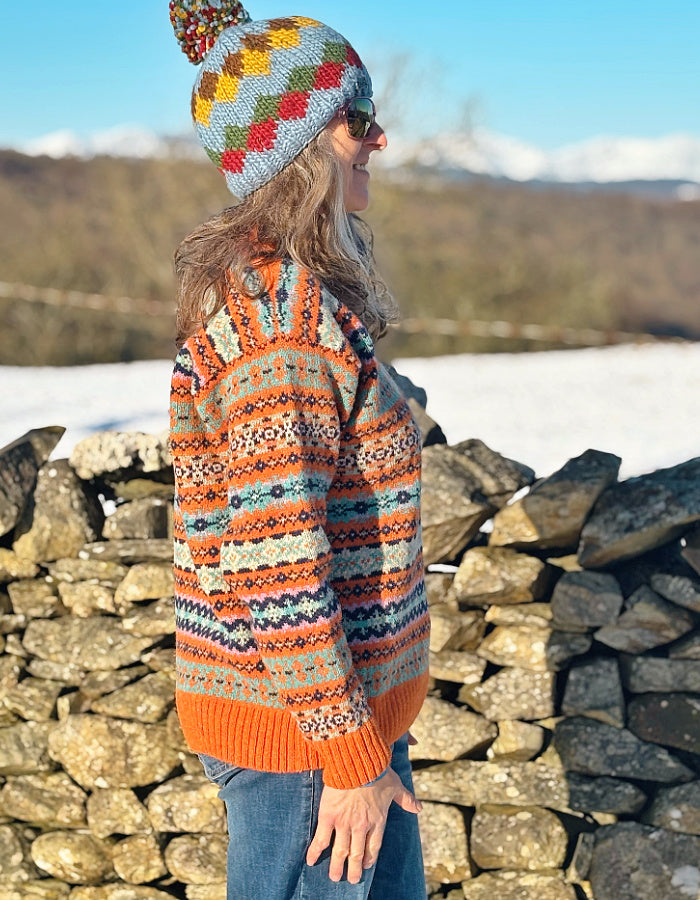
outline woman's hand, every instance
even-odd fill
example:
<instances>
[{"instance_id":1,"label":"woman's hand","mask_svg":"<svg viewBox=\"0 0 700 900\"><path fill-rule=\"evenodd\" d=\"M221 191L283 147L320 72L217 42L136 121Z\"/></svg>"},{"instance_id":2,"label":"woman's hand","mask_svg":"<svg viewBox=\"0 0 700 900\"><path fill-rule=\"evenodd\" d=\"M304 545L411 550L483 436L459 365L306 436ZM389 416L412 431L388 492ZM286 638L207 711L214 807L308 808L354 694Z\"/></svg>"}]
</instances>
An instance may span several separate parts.
<instances>
[{"instance_id":1,"label":"woman's hand","mask_svg":"<svg viewBox=\"0 0 700 900\"><path fill-rule=\"evenodd\" d=\"M306 861L308 865L314 865L323 851L333 843L329 871L330 880L341 881L346 861L348 882L355 884L360 882L363 869L370 868L376 863L383 837L388 811L392 802L397 802L406 812L417 813L423 808L411 792L405 789L398 775L390 767L383 776L371 785L345 790L324 786L321 796L317 828L307 852Z\"/></svg>"}]
</instances>

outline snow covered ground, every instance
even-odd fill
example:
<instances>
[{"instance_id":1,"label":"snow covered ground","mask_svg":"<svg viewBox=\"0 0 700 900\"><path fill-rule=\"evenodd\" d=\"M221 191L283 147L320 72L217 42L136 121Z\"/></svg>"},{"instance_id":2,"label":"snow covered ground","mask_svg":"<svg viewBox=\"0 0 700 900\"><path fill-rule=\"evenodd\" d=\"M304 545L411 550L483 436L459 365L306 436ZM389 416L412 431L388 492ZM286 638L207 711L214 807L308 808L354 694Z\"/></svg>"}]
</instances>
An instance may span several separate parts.
<instances>
[{"instance_id":1,"label":"snow covered ground","mask_svg":"<svg viewBox=\"0 0 700 900\"><path fill-rule=\"evenodd\" d=\"M428 390L428 412L440 423L450 443L477 437L494 449L533 467L539 476L547 475L588 448L610 451L623 458L623 478L675 464L700 454L700 344L661 344L522 354L468 355L394 361L397 369ZM34 368L0 367L0 447L32 428L54 424L68 427L54 455L67 456L78 441L94 431L104 429L158 431L167 427L168 390L171 366L170 361L146 361L134 363L67 368Z\"/></svg>"}]
</instances>

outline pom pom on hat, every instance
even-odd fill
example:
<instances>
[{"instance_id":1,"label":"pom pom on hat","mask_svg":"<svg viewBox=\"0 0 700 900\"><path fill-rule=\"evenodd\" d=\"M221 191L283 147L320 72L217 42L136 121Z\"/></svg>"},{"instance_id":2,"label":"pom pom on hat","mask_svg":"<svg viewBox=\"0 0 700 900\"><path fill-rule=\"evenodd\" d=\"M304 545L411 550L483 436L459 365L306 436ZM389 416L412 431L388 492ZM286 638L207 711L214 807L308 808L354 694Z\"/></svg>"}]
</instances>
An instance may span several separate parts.
<instances>
[{"instance_id":1,"label":"pom pom on hat","mask_svg":"<svg viewBox=\"0 0 700 900\"><path fill-rule=\"evenodd\" d=\"M178 0L169 0L170 18L177 39L183 51L192 63L199 64L214 44L219 34L228 27L239 24L244 24L251 21L249 15L238 0Z\"/></svg>"}]
</instances>

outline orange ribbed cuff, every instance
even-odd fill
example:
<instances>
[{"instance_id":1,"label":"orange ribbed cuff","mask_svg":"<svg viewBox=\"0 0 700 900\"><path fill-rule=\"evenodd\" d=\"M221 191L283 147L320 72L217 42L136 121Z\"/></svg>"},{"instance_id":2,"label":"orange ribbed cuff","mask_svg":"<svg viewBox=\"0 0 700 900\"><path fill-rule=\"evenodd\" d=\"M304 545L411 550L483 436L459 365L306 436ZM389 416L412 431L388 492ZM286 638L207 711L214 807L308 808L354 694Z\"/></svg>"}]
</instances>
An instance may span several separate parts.
<instances>
[{"instance_id":1,"label":"orange ribbed cuff","mask_svg":"<svg viewBox=\"0 0 700 900\"><path fill-rule=\"evenodd\" d=\"M374 719L370 719L360 729L338 738L323 740L321 750L324 761L323 774L324 784L334 788L347 789L365 785L379 776L389 766L391 759L391 749L376 729Z\"/></svg>"}]
</instances>

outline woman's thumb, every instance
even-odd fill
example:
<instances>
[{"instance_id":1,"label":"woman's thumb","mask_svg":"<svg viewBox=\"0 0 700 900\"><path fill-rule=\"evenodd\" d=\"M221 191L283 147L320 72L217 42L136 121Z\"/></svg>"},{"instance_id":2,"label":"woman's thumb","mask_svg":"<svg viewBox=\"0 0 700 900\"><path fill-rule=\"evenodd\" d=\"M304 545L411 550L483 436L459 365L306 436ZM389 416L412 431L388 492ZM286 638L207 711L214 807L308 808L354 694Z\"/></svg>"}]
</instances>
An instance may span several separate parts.
<instances>
[{"instance_id":1,"label":"woman's thumb","mask_svg":"<svg viewBox=\"0 0 700 900\"><path fill-rule=\"evenodd\" d=\"M394 801L403 809L408 812L417 813L421 812L422 808L422 803L409 791L402 786L401 790L394 796Z\"/></svg>"}]
</instances>

